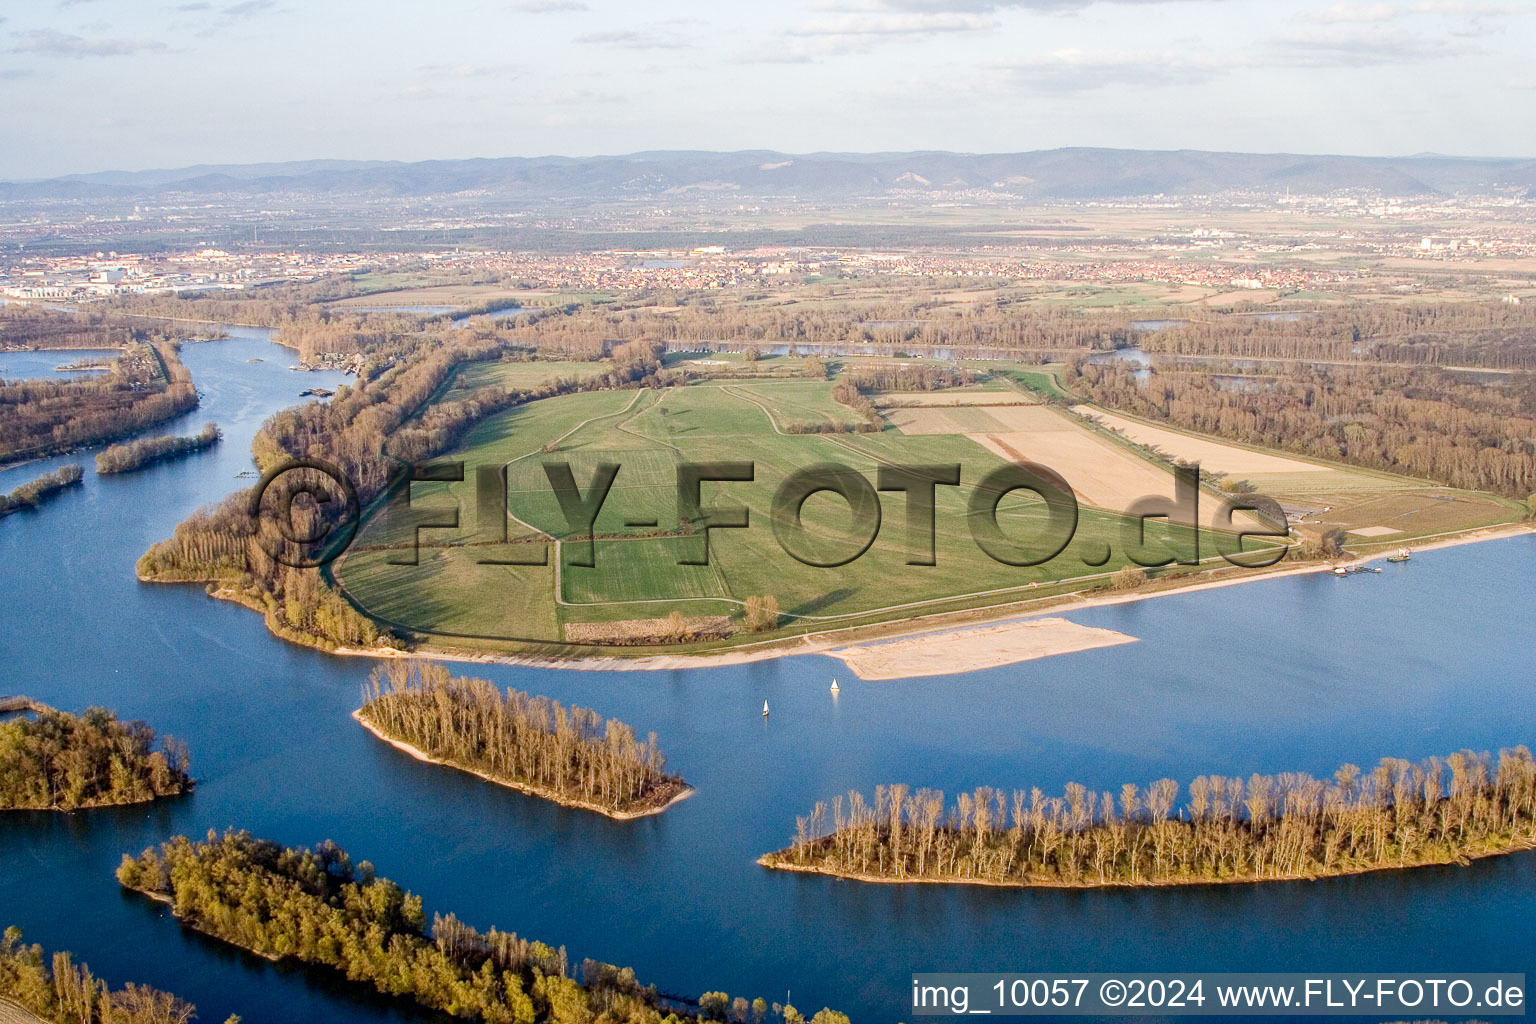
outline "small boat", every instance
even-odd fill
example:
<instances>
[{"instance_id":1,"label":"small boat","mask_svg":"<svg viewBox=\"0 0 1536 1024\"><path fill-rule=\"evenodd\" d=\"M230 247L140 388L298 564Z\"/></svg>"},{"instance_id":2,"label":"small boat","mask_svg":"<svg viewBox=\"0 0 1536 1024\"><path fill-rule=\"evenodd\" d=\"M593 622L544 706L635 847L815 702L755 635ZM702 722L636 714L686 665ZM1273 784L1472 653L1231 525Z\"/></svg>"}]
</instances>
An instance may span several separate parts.
<instances>
[{"instance_id":1,"label":"small boat","mask_svg":"<svg viewBox=\"0 0 1536 1024\"><path fill-rule=\"evenodd\" d=\"M1334 576L1341 577L1348 575L1350 571L1345 567L1339 566L1333 568L1332 572Z\"/></svg>"},{"instance_id":2,"label":"small boat","mask_svg":"<svg viewBox=\"0 0 1536 1024\"><path fill-rule=\"evenodd\" d=\"M762 717L767 718L770 714L768 702L765 700L762 711Z\"/></svg>"},{"instance_id":3,"label":"small boat","mask_svg":"<svg viewBox=\"0 0 1536 1024\"><path fill-rule=\"evenodd\" d=\"M830 693L836 694L840 692L840 688L837 682L834 677L831 684Z\"/></svg>"},{"instance_id":4,"label":"small boat","mask_svg":"<svg viewBox=\"0 0 1536 1024\"><path fill-rule=\"evenodd\" d=\"M1410 561L1411 553L1409 549L1405 548L1399 548L1397 552L1386 559L1389 562L1398 563Z\"/></svg>"}]
</instances>

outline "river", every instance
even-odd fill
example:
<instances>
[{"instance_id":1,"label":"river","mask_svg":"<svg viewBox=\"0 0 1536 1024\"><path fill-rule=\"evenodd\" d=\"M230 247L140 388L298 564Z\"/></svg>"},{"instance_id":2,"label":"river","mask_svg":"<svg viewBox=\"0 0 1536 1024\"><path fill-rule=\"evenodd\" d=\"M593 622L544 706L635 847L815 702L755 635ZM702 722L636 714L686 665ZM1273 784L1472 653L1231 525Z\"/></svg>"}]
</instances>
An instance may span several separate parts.
<instances>
[{"instance_id":1,"label":"river","mask_svg":"<svg viewBox=\"0 0 1536 1024\"><path fill-rule=\"evenodd\" d=\"M371 665L279 642L250 611L208 599L197 586L138 585L134 559L195 507L233 490L259 422L312 385L336 387L338 374L287 372L291 356L253 329L234 328L230 339L182 349L205 403L169 428L183 434L212 418L226 431L222 446L126 476L87 479L40 510L0 519L0 558L9 586L0 610L1 688L72 710L103 704L189 742L198 787L192 795L143 807L0 817L0 918L52 949L70 949L115 985L131 979L174 991L199 1004L204 1022L238 1011L248 1024L425 1020L427 1015L317 970L271 964L181 929L162 906L120 891L111 874L121 857L170 836L235 826L293 845L333 839L443 910L626 966L670 992L715 991L846 1010L859 1022L903 1020L912 971L1011 970L1525 971L1536 964L1536 856L1523 854L1452 867L1301 883L1153 890L1080 891L872 885L765 871L754 858L784 844L814 801L896 780L941 788L1060 786L1073 778L1095 789L1214 772L1332 771L1339 765L1536 741L1530 658L1536 634L1529 612L1536 537L1422 553L1380 575L1298 577L1072 613L1074 621L1126 631L1141 642L947 678L863 684L820 655L688 672L600 673L480 665L477 675L600 710L658 734L670 761L699 791L661 816L626 823L565 809L407 758L369 736L348 717ZM69 458L0 471L5 490Z\"/></svg>"}]
</instances>

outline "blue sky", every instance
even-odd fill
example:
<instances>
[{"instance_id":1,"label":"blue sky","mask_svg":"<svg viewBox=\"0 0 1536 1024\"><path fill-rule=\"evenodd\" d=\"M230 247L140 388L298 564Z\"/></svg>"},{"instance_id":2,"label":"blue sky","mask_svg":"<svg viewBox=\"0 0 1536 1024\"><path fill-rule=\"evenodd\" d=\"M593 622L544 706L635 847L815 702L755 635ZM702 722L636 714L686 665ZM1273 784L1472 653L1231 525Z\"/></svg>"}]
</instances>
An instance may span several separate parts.
<instances>
[{"instance_id":1,"label":"blue sky","mask_svg":"<svg viewBox=\"0 0 1536 1024\"><path fill-rule=\"evenodd\" d=\"M81 171L317 158L412 160L480 156L617 153L646 149L908 150L1013 151L1072 145L1262 151L1536 156L1536 0L1273 0L786 0L778 3L437 0L2 0L0 9L0 177L15 179Z\"/></svg>"}]
</instances>

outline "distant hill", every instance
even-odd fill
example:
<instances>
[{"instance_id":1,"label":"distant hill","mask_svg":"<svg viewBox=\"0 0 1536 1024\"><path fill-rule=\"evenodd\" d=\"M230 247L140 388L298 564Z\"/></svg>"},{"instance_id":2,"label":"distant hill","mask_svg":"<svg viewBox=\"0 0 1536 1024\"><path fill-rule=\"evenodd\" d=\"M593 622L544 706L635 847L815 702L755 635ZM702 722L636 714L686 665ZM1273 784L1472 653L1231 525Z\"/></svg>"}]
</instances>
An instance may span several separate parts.
<instances>
[{"instance_id":1,"label":"distant hill","mask_svg":"<svg viewBox=\"0 0 1536 1024\"><path fill-rule=\"evenodd\" d=\"M329 160L241 165L203 165L179 169L81 174L42 181L0 183L0 199L153 199L170 195L411 196L471 194L483 200L640 199L698 195L850 199L973 189L1047 200L1108 199L1159 194L1178 196L1260 190L1319 194L1344 189L1362 189L1400 196L1490 192L1499 188L1536 188L1536 159L1463 159L1430 154L1398 158L1068 148L1015 154L965 154L944 152L783 154L771 151L717 152L648 152L617 156L440 160L409 163Z\"/></svg>"}]
</instances>

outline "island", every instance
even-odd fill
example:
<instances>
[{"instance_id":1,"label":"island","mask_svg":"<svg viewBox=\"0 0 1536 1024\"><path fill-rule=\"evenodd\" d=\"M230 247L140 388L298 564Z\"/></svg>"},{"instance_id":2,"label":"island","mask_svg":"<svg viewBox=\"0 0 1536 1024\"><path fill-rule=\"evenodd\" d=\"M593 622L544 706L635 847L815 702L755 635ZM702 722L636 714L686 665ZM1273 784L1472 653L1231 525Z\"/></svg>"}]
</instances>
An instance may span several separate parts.
<instances>
[{"instance_id":1,"label":"island","mask_svg":"<svg viewBox=\"0 0 1536 1024\"><path fill-rule=\"evenodd\" d=\"M509 689L504 693L487 680L452 676L443 665L414 661L394 661L375 669L364 688L363 705L353 716L370 732L417 759L469 772L486 780L567 806L595 811L618 820L658 814L693 793L681 777L668 773L654 733L640 742L631 726L586 708L562 706L559 702Z\"/></svg>"},{"instance_id":2,"label":"island","mask_svg":"<svg viewBox=\"0 0 1536 1024\"><path fill-rule=\"evenodd\" d=\"M71 487L79 485L83 478L83 469L78 465L70 464L45 473L5 494L0 494L0 517L23 510L35 508L54 496Z\"/></svg>"},{"instance_id":3,"label":"island","mask_svg":"<svg viewBox=\"0 0 1536 1024\"><path fill-rule=\"evenodd\" d=\"M112 990L105 982L95 977L86 963L77 963L69 952L57 952L50 959L39 944L24 945L22 930L14 926L6 928L0 941L0 1020L9 1024L102 1022L106 1024L186 1024L196 1018L195 1006L167 992L129 982L122 989ZM232 1015L224 1024L239 1024L240 1018Z\"/></svg>"},{"instance_id":4,"label":"island","mask_svg":"<svg viewBox=\"0 0 1536 1024\"><path fill-rule=\"evenodd\" d=\"M1328 783L1299 772L1239 779L1205 775L1192 780L1186 805L1177 808L1179 785L1171 779L1099 793L1069 782L1063 797L982 787L947 804L943 792L897 785L877 787L872 804L859 791L833 800L830 817L825 802L797 821L797 835L789 847L759 859L765 867L877 882L939 882L1024 887L1156 886L1307 879L1453 863L1536 848L1536 764L1524 746L1490 756L1466 751L1417 763L1387 757L1370 773L1345 764Z\"/></svg>"},{"instance_id":5,"label":"island","mask_svg":"<svg viewBox=\"0 0 1536 1024\"><path fill-rule=\"evenodd\" d=\"M170 904L184 925L267 958L327 966L390 995L411 997L422 1006L486 1024L606 1020L648 1024L678 1024L686 1020L763 1020L769 1004L710 992L696 1001L661 995L654 985L642 987L631 970L588 959L580 967L580 982L571 976L566 950L495 929L482 933L451 915L435 915L428 928L421 898L376 873L369 861L354 862L345 851L329 840L311 848L285 848L242 831L226 831L196 843L181 835L136 857L125 855L116 875L124 887ZM812 1024L848 1024L847 1016L825 1008L812 1018ZM789 1024L805 1020L792 1005L773 1008Z\"/></svg>"},{"instance_id":6,"label":"island","mask_svg":"<svg viewBox=\"0 0 1536 1024\"><path fill-rule=\"evenodd\" d=\"M201 451L218 443L223 435L215 423L209 421L197 434L186 436L167 435L140 439L122 444L114 444L96 455L96 466L98 474L109 474L129 472L157 463Z\"/></svg>"},{"instance_id":7,"label":"island","mask_svg":"<svg viewBox=\"0 0 1536 1024\"><path fill-rule=\"evenodd\" d=\"M154 730L141 721L121 722L112 711L97 707L74 716L25 697L0 698L0 712L31 711L36 717L0 722L0 810L69 810L141 803L185 793L192 787L187 748L169 736L157 744Z\"/></svg>"}]
</instances>

